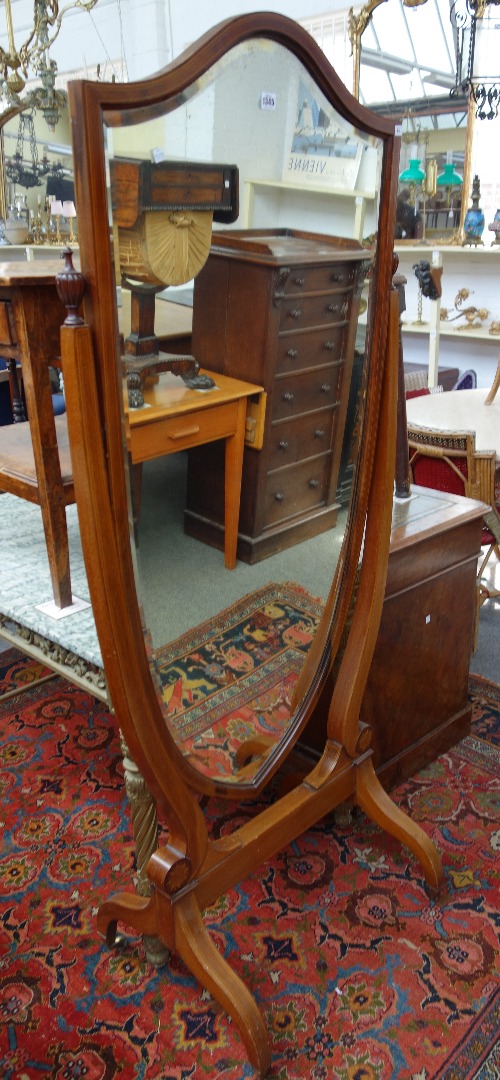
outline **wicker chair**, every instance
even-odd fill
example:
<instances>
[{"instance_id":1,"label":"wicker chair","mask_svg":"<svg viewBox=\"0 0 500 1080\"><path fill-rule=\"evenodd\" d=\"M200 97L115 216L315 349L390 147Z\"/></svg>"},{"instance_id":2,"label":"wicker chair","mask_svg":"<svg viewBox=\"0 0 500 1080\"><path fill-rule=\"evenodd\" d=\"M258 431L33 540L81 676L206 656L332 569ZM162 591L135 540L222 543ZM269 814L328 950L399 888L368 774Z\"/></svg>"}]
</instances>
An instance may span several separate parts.
<instances>
[{"instance_id":1,"label":"wicker chair","mask_svg":"<svg viewBox=\"0 0 500 1080\"><path fill-rule=\"evenodd\" d=\"M490 598L500 596L500 590L488 584L483 577L487 565L493 556L500 561L500 484L496 474L496 459L494 451L477 451L475 445L475 433L466 431L446 432L417 426L408 423L408 436L410 468L412 482L418 485L476 499L488 504L491 508L484 516L481 546L484 550L478 567L477 584L477 606L475 640L477 633L477 618L481 605Z\"/></svg>"}]
</instances>

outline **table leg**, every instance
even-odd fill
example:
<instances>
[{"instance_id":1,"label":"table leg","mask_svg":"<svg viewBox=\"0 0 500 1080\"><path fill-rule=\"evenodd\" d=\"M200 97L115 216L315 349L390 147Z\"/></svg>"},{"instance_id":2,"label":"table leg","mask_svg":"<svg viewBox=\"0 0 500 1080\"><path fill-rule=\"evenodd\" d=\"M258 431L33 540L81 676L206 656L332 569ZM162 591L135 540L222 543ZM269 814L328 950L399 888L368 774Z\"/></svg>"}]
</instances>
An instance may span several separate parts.
<instances>
[{"instance_id":1,"label":"table leg","mask_svg":"<svg viewBox=\"0 0 500 1080\"><path fill-rule=\"evenodd\" d=\"M233 435L227 437L225 445L225 524L224 547L225 565L227 569L234 569L236 565L236 557L241 489L246 416L247 404L246 398L242 397L238 402L238 407L236 429Z\"/></svg>"},{"instance_id":2,"label":"table leg","mask_svg":"<svg viewBox=\"0 0 500 1080\"><path fill-rule=\"evenodd\" d=\"M20 387L17 368L17 361L13 358L8 358L7 364L13 419L13 423L23 422L27 421L26 413Z\"/></svg>"}]
</instances>

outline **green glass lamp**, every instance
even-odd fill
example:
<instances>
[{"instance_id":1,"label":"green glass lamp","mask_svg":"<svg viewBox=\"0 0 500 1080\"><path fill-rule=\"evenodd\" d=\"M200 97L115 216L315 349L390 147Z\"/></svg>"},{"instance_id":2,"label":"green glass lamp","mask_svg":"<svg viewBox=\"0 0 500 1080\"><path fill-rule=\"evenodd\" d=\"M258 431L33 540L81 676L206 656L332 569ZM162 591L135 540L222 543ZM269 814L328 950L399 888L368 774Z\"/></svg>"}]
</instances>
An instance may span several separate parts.
<instances>
[{"instance_id":1,"label":"green glass lamp","mask_svg":"<svg viewBox=\"0 0 500 1080\"><path fill-rule=\"evenodd\" d=\"M445 188L446 192L446 205L451 207L452 189L454 187L462 186L463 181L462 177L455 171L453 163L446 163L443 168L443 172L438 176L437 181L438 187Z\"/></svg>"},{"instance_id":2,"label":"green glass lamp","mask_svg":"<svg viewBox=\"0 0 500 1080\"><path fill-rule=\"evenodd\" d=\"M462 177L455 171L453 163L446 163L443 168L443 172L437 177L437 185L442 186L449 187L462 185L463 181Z\"/></svg>"},{"instance_id":3,"label":"green glass lamp","mask_svg":"<svg viewBox=\"0 0 500 1080\"><path fill-rule=\"evenodd\" d=\"M425 171L421 169L419 159L415 158L411 158L408 167L399 174L399 181L409 185L410 199L411 206L415 204L415 199L417 186L421 187L422 182L425 178Z\"/></svg>"},{"instance_id":4,"label":"green glass lamp","mask_svg":"<svg viewBox=\"0 0 500 1080\"><path fill-rule=\"evenodd\" d=\"M421 168L419 159L410 159L408 167L401 172L399 176L399 181L414 184L421 183L425 177L425 173Z\"/></svg>"}]
</instances>

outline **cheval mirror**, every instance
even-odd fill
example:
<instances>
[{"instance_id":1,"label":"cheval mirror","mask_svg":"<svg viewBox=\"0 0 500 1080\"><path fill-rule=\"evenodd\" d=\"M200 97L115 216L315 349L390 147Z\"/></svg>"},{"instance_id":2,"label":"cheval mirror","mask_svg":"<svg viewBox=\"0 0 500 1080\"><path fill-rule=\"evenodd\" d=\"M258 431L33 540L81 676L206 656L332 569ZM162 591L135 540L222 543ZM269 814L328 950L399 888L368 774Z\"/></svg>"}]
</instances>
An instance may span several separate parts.
<instances>
[{"instance_id":1,"label":"cheval mirror","mask_svg":"<svg viewBox=\"0 0 500 1080\"><path fill-rule=\"evenodd\" d=\"M238 1025L250 1060L263 1077L271 1066L268 1034L257 1002L211 941L202 918L203 909L344 800L356 804L414 851L430 889L437 890L443 872L431 840L395 806L378 781L371 761L369 729L359 724L359 708L381 617L392 513L397 373L397 295L391 288L398 145L391 122L372 115L351 97L313 40L297 24L275 13L255 13L223 22L164 71L142 82L123 85L76 81L69 88L82 272L66 266L57 281L69 313L62 331L62 360L82 543L110 698L127 754L144 782L152 827L140 893L112 896L99 910L98 926L112 944L119 921L176 952ZM199 717L210 717L199 738L188 738L159 660L208 614L250 592L254 582L278 581L283 588L269 595L267 609L287 610L287 556L296 553L300 587L308 588L319 537L327 547L319 572L324 595L314 636L304 614L290 634L308 641L291 675L245 712L246 724L220 694L216 723L202 694L221 655L192 682ZM148 454L133 454L134 425L152 428L162 386L174 402L189 402L187 425L173 433L187 461L185 519L188 542L179 560L180 535L163 532L162 505L170 501L170 480L157 490L156 555L131 482L137 464L144 465L143 489L150 483ZM194 276L192 353L142 345L144 404L130 404L125 384L124 337L156 337L173 279L186 288ZM207 797L231 799L235 828L214 839L203 813ZM204 421L228 385L236 384L238 438L228 421L204 429ZM131 285L145 309L126 327L125 292ZM266 620L253 623L247 621L259 647L266 637ZM153 459L178 458L154 440ZM166 840L158 847L155 815L166 825ZM130 228L138 259L130 267ZM231 529L237 553L225 548ZM227 473L235 483L227 499Z\"/></svg>"}]
</instances>

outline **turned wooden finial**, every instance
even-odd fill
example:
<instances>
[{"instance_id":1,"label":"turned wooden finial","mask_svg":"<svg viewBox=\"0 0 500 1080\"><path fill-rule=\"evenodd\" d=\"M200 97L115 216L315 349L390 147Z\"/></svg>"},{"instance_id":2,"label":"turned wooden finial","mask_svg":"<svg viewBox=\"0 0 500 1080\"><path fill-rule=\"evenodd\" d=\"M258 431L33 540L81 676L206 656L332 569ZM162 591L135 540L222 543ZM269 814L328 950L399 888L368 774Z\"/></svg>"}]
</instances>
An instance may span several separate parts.
<instances>
[{"instance_id":1,"label":"turned wooden finial","mask_svg":"<svg viewBox=\"0 0 500 1080\"><path fill-rule=\"evenodd\" d=\"M64 268L55 277L57 292L68 313L63 325L75 326L84 324L83 318L79 315L78 310L81 304L85 290L85 280L83 274L73 266L73 251L68 245L63 250L60 257L64 260Z\"/></svg>"}]
</instances>

